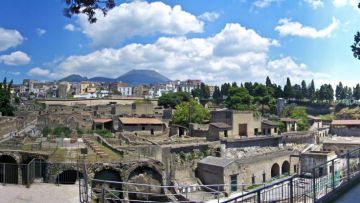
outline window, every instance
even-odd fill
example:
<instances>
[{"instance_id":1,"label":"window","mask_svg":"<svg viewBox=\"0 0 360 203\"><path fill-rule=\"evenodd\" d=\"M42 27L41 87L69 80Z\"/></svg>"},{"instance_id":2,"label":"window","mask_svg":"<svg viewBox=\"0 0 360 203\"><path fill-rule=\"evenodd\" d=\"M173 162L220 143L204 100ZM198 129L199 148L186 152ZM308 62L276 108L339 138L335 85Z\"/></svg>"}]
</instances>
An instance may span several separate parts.
<instances>
[{"instance_id":1,"label":"window","mask_svg":"<svg viewBox=\"0 0 360 203\"><path fill-rule=\"evenodd\" d=\"M258 133L258 128L255 128L254 131L254 135L257 135Z\"/></svg>"},{"instance_id":2,"label":"window","mask_svg":"<svg viewBox=\"0 0 360 203\"><path fill-rule=\"evenodd\" d=\"M224 130L224 137L228 137L228 131L226 130Z\"/></svg>"},{"instance_id":3,"label":"window","mask_svg":"<svg viewBox=\"0 0 360 203\"><path fill-rule=\"evenodd\" d=\"M274 133L277 133L277 128L274 128Z\"/></svg>"},{"instance_id":4,"label":"window","mask_svg":"<svg viewBox=\"0 0 360 203\"><path fill-rule=\"evenodd\" d=\"M294 173L297 173L297 166L295 165L293 166L294 170Z\"/></svg>"},{"instance_id":5,"label":"window","mask_svg":"<svg viewBox=\"0 0 360 203\"><path fill-rule=\"evenodd\" d=\"M146 127L142 126L142 130L145 130L145 128Z\"/></svg>"}]
</instances>

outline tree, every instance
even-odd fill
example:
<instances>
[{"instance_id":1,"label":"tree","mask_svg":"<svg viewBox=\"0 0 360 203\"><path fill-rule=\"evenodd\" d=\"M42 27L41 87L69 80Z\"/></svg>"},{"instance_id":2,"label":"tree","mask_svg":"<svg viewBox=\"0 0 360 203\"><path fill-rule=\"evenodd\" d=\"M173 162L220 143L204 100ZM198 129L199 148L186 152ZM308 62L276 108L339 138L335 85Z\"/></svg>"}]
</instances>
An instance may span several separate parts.
<instances>
[{"instance_id":1,"label":"tree","mask_svg":"<svg viewBox=\"0 0 360 203\"><path fill-rule=\"evenodd\" d=\"M308 98L308 91L307 86L305 80L302 80L301 85L301 90L302 98Z\"/></svg>"},{"instance_id":2,"label":"tree","mask_svg":"<svg viewBox=\"0 0 360 203\"><path fill-rule=\"evenodd\" d=\"M271 94L271 90L272 91L271 87L268 87L262 84L255 83L254 86L254 93L255 101L261 105L261 112L263 116L264 114L264 107L265 105L270 106L270 102L274 99L273 98Z\"/></svg>"},{"instance_id":3,"label":"tree","mask_svg":"<svg viewBox=\"0 0 360 203\"><path fill-rule=\"evenodd\" d=\"M343 90L343 86L341 82L339 82L339 83L336 87L335 94L336 100L338 100L342 99L344 88Z\"/></svg>"},{"instance_id":4,"label":"tree","mask_svg":"<svg viewBox=\"0 0 360 203\"><path fill-rule=\"evenodd\" d=\"M210 117L209 111L200 104L194 100L191 99L190 101L183 102L176 106L176 110L173 114L172 121L176 124L182 125L187 127L189 122L191 119L191 123L202 123Z\"/></svg>"},{"instance_id":5,"label":"tree","mask_svg":"<svg viewBox=\"0 0 360 203\"><path fill-rule=\"evenodd\" d=\"M294 91L290 81L290 78L287 78L287 81L285 86L284 87L284 96L286 99L293 98L294 96Z\"/></svg>"},{"instance_id":6,"label":"tree","mask_svg":"<svg viewBox=\"0 0 360 203\"><path fill-rule=\"evenodd\" d=\"M322 84L320 88L318 94L318 99L321 100L325 100L329 102L331 102L333 100L334 96L334 92L332 87L331 84Z\"/></svg>"},{"instance_id":7,"label":"tree","mask_svg":"<svg viewBox=\"0 0 360 203\"><path fill-rule=\"evenodd\" d=\"M115 0L65 0L66 6L63 11L64 15L69 18L75 15L82 13L88 16L88 21L91 23L95 23L97 19L96 20L95 13L96 15L96 10L101 10L105 16L110 9L111 9L115 7Z\"/></svg>"},{"instance_id":8,"label":"tree","mask_svg":"<svg viewBox=\"0 0 360 203\"><path fill-rule=\"evenodd\" d=\"M229 83L225 83L221 85L221 94L223 97L223 98L228 96L229 94L230 84Z\"/></svg>"},{"instance_id":9,"label":"tree","mask_svg":"<svg viewBox=\"0 0 360 203\"><path fill-rule=\"evenodd\" d=\"M266 87L272 87L272 84L270 79L268 75L266 78L266 84L265 82Z\"/></svg>"},{"instance_id":10,"label":"tree","mask_svg":"<svg viewBox=\"0 0 360 203\"><path fill-rule=\"evenodd\" d=\"M220 104L222 102L223 98L221 94L221 92L218 86L215 86L214 92L213 95L213 100L214 100L216 104Z\"/></svg>"},{"instance_id":11,"label":"tree","mask_svg":"<svg viewBox=\"0 0 360 203\"><path fill-rule=\"evenodd\" d=\"M174 108L179 104L182 102L186 101L190 101L191 97L191 96L189 93L185 92L178 92L174 93L170 93L164 94L160 97L159 96L158 102L160 106L164 106L166 108Z\"/></svg>"},{"instance_id":12,"label":"tree","mask_svg":"<svg viewBox=\"0 0 360 203\"><path fill-rule=\"evenodd\" d=\"M299 131L300 130L307 130L308 128L308 116L306 112L306 109L303 107L296 106L295 104L290 104L285 107L282 113L283 118L284 117L288 117L296 119L298 119L297 123ZM281 126L280 128L282 128Z\"/></svg>"},{"instance_id":13,"label":"tree","mask_svg":"<svg viewBox=\"0 0 360 203\"><path fill-rule=\"evenodd\" d=\"M11 104L11 90L13 82L12 79L8 85L7 81L6 76L1 84L0 82L0 112L1 112L3 116L13 116L14 114L14 109L12 105Z\"/></svg>"},{"instance_id":14,"label":"tree","mask_svg":"<svg viewBox=\"0 0 360 203\"><path fill-rule=\"evenodd\" d=\"M359 100L360 98L360 86L358 83L355 88L353 90L353 95L356 100Z\"/></svg>"},{"instance_id":15,"label":"tree","mask_svg":"<svg viewBox=\"0 0 360 203\"><path fill-rule=\"evenodd\" d=\"M205 83L201 83L200 85L201 95L200 99L209 99L210 97L210 93L209 88L206 84L205 86Z\"/></svg>"},{"instance_id":16,"label":"tree","mask_svg":"<svg viewBox=\"0 0 360 203\"><path fill-rule=\"evenodd\" d=\"M302 89L300 85L296 84L295 84L293 88L294 94L295 99L300 100L304 98L302 93Z\"/></svg>"},{"instance_id":17,"label":"tree","mask_svg":"<svg viewBox=\"0 0 360 203\"><path fill-rule=\"evenodd\" d=\"M252 105L253 103L253 97L251 96L246 88L231 87L229 93L229 95L225 101L225 106L226 104L227 108L237 110L246 110L253 109Z\"/></svg>"},{"instance_id":18,"label":"tree","mask_svg":"<svg viewBox=\"0 0 360 203\"><path fill-rule=\"evenodd\" d=\"M314 81L312 80L308 89L308 96L311 101L315 100L316 98L316 92L315 88Z\"/></svg>"}]
</instances>

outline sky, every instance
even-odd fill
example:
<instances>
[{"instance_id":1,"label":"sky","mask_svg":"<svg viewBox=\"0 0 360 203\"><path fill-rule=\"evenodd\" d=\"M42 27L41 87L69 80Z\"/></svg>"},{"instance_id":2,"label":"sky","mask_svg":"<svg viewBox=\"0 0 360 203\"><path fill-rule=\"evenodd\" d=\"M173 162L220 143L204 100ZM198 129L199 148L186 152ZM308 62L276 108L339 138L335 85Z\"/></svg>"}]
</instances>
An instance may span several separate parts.
<instances>
[{"instance_id":1,"label":"sky","mask_svg":"<svg viewBox=\"0 0 360 203\"><path fill-rule=\"evenodd\" d=\"M313 78L317 87L323 83L337 84L339 81L352 86L360 82L360 61L353 57L350 46L353 42L354 33L360 29L360 11L357 7L358 0L202 0L130 1L121 1L104 17L99 11L96 23L90 24L84 14L70 18L63 16L62 11L65 6L63 0L14 0L2 2L0 9L0 78L5 77L19 83L28 78L44 81L57 80L71 74L78 74L88 77L101 76L115 78L133 69L153 69L173 80L200 79L209 84L218 84L234 81L240 83L245 81L264 82L267 75L278 84L284 84L289 76L293 83L299 83L303 80L310 82Z\"/></svg>"}]
</instances>

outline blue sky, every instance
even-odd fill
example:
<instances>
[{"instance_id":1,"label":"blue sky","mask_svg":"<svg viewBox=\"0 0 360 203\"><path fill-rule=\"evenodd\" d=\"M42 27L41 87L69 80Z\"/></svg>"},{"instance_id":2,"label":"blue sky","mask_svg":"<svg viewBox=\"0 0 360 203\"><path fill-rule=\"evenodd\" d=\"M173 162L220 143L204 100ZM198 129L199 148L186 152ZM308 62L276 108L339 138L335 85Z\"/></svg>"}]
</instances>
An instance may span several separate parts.
<instances>
[{"instance_id":1,"label":"blue sky","mask_svg":"<svg viewBox=\"0 0 360 203\"><path fill-rule=\"evenodd\" d=\"M359 30L360 12L356 8L357 0L221 0L145 1L122 1L105 17L99 15L97 24L89 24L84 16L75 16L70 19L62 16L63 0L15 0L13 1L4 1L0 10L0 76L11 78L18 82L25 78L44 80L55 80L70 74L79 74L90 77L101 76L115 78L132 69L153 69L172 79L201 79L211 84L217 84L225 82L263 81L268 74L275 83L283 84L288 76L295 82L316 80L317 85L324 83L336 84L340 80L349 85L360 82L358 75L360 74L359 61L353 58L350 48L354 33Z\"/></svg>"}]
</instances>

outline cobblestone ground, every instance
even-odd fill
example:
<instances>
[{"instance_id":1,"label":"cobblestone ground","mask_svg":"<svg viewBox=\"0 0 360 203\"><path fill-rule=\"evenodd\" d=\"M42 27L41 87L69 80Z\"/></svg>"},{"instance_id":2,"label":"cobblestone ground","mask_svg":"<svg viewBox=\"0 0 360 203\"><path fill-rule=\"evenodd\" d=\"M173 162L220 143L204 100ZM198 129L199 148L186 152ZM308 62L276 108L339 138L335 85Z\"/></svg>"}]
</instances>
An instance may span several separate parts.
<instances>
[{"instance_id":1,"label":"cobblestone ground","mask_svg":"<svg viewBox=\"0 0 360 203\"><path fill-rule=\"evenodd\" d=\"M79 189L77 184L73 185L62 185L58 186L54 184L36 183L37 184L32 184L30 188L26 188L25 186L19 185L5 185L7 186L0 185L0 203L79 203Z\"/></svg>"}]
</instances>

